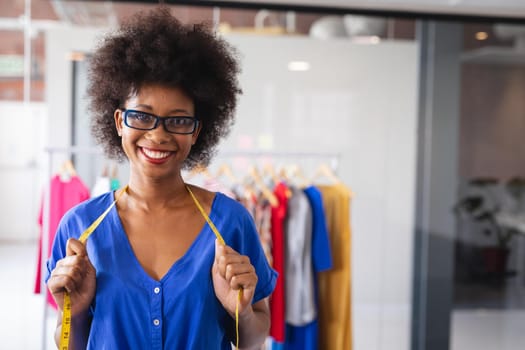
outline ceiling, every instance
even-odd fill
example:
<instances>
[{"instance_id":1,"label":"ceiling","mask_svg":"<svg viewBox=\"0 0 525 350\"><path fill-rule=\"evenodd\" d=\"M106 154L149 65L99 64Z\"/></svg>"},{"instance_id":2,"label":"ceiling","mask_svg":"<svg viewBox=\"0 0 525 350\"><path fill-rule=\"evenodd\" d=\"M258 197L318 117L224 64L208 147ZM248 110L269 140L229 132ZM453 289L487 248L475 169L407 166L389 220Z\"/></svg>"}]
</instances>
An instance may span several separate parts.
<instances>
[{"instance_id":1,"label":"ceiling","mask_svg":"<svg viewBox=\"0 0 525 350\"><path fill-rule=\"evenodd\" d=\"M525 21L525 0L272 0L233 0L227 2L234 3L261 4L273 4L279 6L291 5L296 6L329 7L334 8L356 10L404 12L426 14L435 14L459 16L504 17L505 18L523 18Z\"/></svg>"}]
</instances>

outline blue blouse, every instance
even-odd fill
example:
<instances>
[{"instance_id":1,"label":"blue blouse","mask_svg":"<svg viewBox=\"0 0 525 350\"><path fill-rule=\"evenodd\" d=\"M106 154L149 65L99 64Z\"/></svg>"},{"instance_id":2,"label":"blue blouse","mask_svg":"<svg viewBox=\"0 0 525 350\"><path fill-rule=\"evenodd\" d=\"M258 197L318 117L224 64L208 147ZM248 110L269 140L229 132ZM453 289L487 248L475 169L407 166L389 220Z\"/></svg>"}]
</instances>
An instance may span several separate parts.
<instances>
[{"instance_id":1,"label":"blue blouse","mask_svg":"<svg viewBox=\"0 0 525 350\"><path fill-rule=\"evenodd\" d=\"M159 282L146 273L136 258L122 226L117 210L113 208L87 241L88 256L96 270L97 282L95 298L91 306L92 320L87 349L218 349L231 350L231 344L226 334L233 334L235 322L216 298L211 277L211 272L215 251L215 235L206 223L184 256L176 261ZM270 295L275 287L277 274L268 264L261 246L252 217L241 204L220 193L216 193L211 209L210 218L217 227L227 244L240 253L249 257L256 270L258 281L253 301L254 303ZM112 191L82 203L68 211L61 221L56 234L51 256L47 263L46 283L57 261L64 257L67 239L71 237L77 238L115 199Z\"/></svg>"}]
</instances>

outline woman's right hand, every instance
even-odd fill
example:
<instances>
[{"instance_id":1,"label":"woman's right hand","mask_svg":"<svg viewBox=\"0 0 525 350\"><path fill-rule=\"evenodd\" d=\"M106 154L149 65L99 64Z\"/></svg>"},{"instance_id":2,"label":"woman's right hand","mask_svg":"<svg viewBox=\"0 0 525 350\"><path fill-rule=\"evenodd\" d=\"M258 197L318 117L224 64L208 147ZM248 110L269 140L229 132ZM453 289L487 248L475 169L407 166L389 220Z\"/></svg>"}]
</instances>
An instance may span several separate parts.
<instances>
[{"instance_id":1,"label":"woman's right hand","mask_svg":"<svg viewBox=\"0 0 525 350\"><path fill-rule=\"evenodd\" d=\"M87 311L95 295L96 285L96 271L91 263L87 254L86 248L83 243L76 239L71 238L67 241L66 248L66 257L58 261L48 281L48 287L61 311L63 310L64 298L64 292L67 291L70 295L72 307L71 313L73 317Z\"/></svg>"}]
</instances>

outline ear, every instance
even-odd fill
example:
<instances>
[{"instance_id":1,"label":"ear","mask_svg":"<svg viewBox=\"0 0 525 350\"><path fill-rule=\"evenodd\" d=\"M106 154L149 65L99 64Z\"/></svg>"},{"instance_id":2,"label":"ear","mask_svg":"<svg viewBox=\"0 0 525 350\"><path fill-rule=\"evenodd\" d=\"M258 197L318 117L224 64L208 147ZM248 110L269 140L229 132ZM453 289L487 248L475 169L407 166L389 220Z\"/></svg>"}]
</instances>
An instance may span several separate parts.
<instances>
[{"instance_id":1,"label":"ear","mask_svg":"<svg viewBox=\"0 0 525 350\"><path fill-rule=\"evenodd\" d=\"M196 142L198 138L198 136L202 128L202 124L200 121L196 129L192 135L192 144L193 146Z\"/></svg>"},{"instance_id":2,"label":"ear","mask_svg":"<svg viewBox=\"0 0 525 350\"><path fill-rule=\"evenodd\" d=\"M114 119L117 132L119 136L122 136L122 131L124 123L123 114L122 110L118 109L116 109L114 113Z\"/></svg>"}]
</instances>

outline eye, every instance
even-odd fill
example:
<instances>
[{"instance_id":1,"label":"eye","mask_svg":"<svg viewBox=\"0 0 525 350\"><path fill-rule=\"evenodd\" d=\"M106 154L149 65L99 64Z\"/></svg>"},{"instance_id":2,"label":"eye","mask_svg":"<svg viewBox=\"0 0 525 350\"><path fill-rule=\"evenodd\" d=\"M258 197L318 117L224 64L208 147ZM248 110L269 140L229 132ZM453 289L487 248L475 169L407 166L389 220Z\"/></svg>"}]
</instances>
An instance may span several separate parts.
<instances>
[{"instance_id":1,"label":"eye","mask_svg":"<svg viewBox=\"0 0 525 350\"><path fill-rule=\"evenodd\" d=\"M154 117L146 113L137 111L136 111L129 112L128 117L129 118L130 118L137 122L142 123L149 123L155 119Z\"/></svg>"},{"instance_id":2,"label":"eye","mask_svg":"<svg viewBox=\"0 0 525 350\"><path fill-rule=\"evenodd\" d=\"M169 119L165 121L172 126L179 127L189 126L193 125L193 118L185 117L172 117L170 118Z\"/></svg>"}]
</instances>

